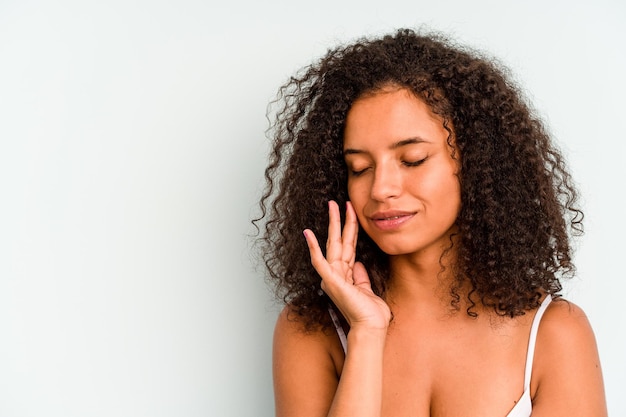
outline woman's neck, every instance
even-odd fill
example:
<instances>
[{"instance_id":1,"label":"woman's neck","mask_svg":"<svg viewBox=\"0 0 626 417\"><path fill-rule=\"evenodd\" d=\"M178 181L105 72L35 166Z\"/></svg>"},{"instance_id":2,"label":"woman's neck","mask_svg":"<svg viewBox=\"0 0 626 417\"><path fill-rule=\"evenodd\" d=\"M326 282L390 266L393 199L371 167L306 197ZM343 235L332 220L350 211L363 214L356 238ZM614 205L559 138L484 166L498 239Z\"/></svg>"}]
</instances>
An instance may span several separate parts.
<instances>
[{"instance_id":1,"label":"woman's neck","mask_svg":"<svg viewBox=\"0 0 626 417\"><path fill-rule=\"evenodd\" d=\"M387 288L387 301L393 304L400 303L405 303L426 308L442 307L448 309L450 308L450 290L455 281L450 261L455 256L452 250L442 256L442 252L426 254L399 255L390 257L390 276ZM463 289L459 287L459 295L466 294Z\"/></svg>"}]
</instances>

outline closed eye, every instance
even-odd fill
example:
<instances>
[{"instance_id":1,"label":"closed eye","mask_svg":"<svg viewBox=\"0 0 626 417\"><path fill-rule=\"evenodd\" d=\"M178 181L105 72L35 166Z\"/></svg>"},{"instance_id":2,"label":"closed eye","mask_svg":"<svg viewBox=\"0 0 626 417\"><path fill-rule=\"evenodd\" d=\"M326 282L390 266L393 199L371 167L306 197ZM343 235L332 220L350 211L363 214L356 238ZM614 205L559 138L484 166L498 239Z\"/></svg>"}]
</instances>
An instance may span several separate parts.
<instances>
[{"instance_id":1,"label":"closed eye","mask_svg":"<svg viewBox=\"0 0 626 417\"><path fill-rule=\"evenodd\" d=\"M415 167L420 165L426 161L427 157L416 161L402 161L402 164L408 167Z\"/></svg>"},{"instance_id":2,"label":"closed eye","mask_svg":"<svg viewBox=\"0 0 626 417\"><path fill-rule=\"evenodd\" d=\"M350 174L353 176L357 177L361 175L367 171L369 169L367 168L363 168L365 169L357 170L350 170Z\"/></svg>"}]
</instances>

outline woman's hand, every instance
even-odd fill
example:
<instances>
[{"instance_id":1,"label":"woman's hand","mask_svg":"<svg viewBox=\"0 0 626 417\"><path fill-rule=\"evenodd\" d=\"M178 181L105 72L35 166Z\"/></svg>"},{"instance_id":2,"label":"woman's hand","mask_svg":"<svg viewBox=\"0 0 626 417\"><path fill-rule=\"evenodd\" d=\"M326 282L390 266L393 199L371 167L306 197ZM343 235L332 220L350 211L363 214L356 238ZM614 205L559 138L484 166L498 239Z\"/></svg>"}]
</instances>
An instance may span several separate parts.
<instances>
[{"instance_id":1,"label":"woman's hand","mask_svg":"<svg viewBox=\"0 0 626 417\"><path fill-rule=\"evenodd\" d=\"M355 257L358 229L358 225L355 210L349 201L346 205L346 221L342 234L340 215L338 205L333 201L329 201L329 218L328 239L326 245L326 258L322 253L317 239L311 230L306 229L304 233L310 252L312 264L322 279L321 287L330 297L349 323L351 330L362 329L387 329L391 316L390 310L387 304L372 291L370 280L363 264L355 261Z\"/></svg>"}]
</instances>

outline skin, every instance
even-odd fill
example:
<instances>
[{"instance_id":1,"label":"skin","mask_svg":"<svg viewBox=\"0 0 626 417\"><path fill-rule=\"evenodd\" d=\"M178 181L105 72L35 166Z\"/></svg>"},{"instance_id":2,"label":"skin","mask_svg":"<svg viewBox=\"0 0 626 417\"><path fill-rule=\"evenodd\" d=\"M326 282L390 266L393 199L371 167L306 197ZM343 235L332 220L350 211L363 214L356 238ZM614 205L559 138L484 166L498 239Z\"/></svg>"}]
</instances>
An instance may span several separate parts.
<instances>
[{"instance_id":1,"label":"skin","mask_svg":"<svg viewBox=\"0 0 626 417\"><path fill-rule=\"evenodd\" d=\"M334 202L329 202L329 235L324 256L314 235L309 229L304 231L314 267L321 277L321 285L349 323L348 352L345 356L336 333L323 331L305 332L303 326L287 307L279 317L274 334L274 375L277 417L348 416L438 416L506 416L522 395L527 344L534 311L516 318L504 318L478 306L479 318L451 310L447 289L452 279L443 268L455 254L451 250L445 259L441 254L449 246L455 220L461 205L457 163L441 120L419 99L406 90L391 87L355 101L347 117L344 138L344 155L349 172L348 189L351 202L346 205L346 224L341 228L339 208ZM533 403L533 416L606 416L603 383L594 335L583 311L572 303L561 300L550 304L539 326L530 392ZM372 292L367 272L361 263L355 262L355 249L359 225L390 258L391 277L384 301Z\"/></svg>"}]
</instances>

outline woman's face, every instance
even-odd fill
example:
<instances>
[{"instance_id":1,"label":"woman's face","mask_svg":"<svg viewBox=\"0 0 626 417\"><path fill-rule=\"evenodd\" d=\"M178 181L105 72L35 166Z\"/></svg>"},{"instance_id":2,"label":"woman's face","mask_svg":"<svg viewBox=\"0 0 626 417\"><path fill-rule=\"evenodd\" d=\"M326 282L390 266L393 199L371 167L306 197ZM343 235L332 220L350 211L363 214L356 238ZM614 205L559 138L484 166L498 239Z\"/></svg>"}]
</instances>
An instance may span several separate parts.
<instances>
[{"instance_id":1,"label":"woman's face","mask_svg":"<svg viewBox=\"0 0 626 417\"><path fill-rule=\"evenodd\" d=\"M438 257L445 246L449 246L449 238L461 205L459 180L457 175L459 164L452 156L453 150L447 142L448 132L443 127L442 119L432 113L426 104L406 89L395 88L383 90L355 101L347 116L344 137L344 155L348 171L348 192L362 228L385 253L393 255L436 253Z\"/></svg>"}]
</instances>

